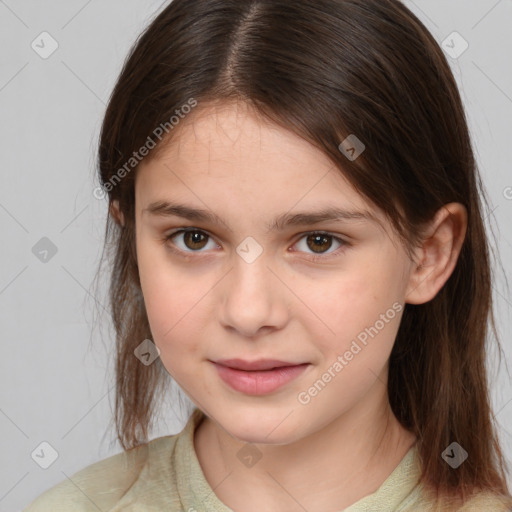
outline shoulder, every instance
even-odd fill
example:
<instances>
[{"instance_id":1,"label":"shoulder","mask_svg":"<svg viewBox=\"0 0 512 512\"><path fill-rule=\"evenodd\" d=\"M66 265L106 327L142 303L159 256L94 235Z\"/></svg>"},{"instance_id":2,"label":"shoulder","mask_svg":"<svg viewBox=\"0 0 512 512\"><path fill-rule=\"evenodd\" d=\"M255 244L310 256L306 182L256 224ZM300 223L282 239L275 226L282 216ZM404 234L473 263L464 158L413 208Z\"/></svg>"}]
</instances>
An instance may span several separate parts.
<instances>
[{"instance_id":1,"label":"shoulder","mask_svg":"<svg viewBox=\"0 0 512 512\"><path fill-rule=\"evenodd\" d=\"M496 494L487 491L483 491L470 498L459 510L459 512L479 512L483 511L504 512L512 512L512 498Z\"/></svg>"},{"instance_id":2,"label":"shoulder","mask_svg":"<svg viewBox=\"0 0 512 512\"><path fill-rule=\"evenodd\" d=\"M468 498L462 504L460 498L451 496L442 498L440 503L437 503L433 500L429 498L422 501L429 512L492 512L512 512L512 498L486 490L481 490ZM417 510L416 508L410 508L411 512Z\"/></svg>"},{"instance_id":3,"label":"shoulder","mask_svg":"<svg viewBox=\"0 0 512 512\"><path fill-rule=\"evenodd\" d=\"M172 450L178 434L155 439L147 443L104 459L88 466L52 487L30 503L24 512L85 512L101 510L105 512L114 507L130 488L135 485L144 467L150 462L153 468L165 463L164 454L168 454Z\"/></svg>"},{"instance_id":4,"label":"shoulder","mask_svg":"<svg viewBox=\"0 0 512 512\"><path fill-rule=\"evenodd\" d=\"M416 485L413 491L401 505L400 511L407 512L415 512L419 510L425 512L512 512L512 497L494 492L488 489L480 489L467 496L463 502L460 496L441 494L436 500L436 495L431 487L426 487L423 482Z\"/></svg>"}]
</instances>

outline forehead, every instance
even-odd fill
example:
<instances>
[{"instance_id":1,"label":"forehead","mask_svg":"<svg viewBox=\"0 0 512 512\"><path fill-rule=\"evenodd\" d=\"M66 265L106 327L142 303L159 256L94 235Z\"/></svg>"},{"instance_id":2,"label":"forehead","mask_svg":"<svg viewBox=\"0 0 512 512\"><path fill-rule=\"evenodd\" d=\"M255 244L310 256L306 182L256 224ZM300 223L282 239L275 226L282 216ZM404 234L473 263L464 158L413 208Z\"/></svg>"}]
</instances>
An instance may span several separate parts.
<instances>
[{"instance_id":1,"label":"forehead","mask_svg":"<svg viewBox=\"0 0 512 512\"><path fill-rule=\"evenodd\" d=\"M209 103L198 107L189 115L182 119L171 133L168 141L164 141L163 149L158 153L160 161L168 157L185 162L204 164L205 159L209 162L228 160L235 164L238 158L245 159L246 165L237 165L237 174L243 173L245 169L252 169L254 164L275 163L279 160L284 164L291 162L301 162L306 158L308 163L313 162L318 169L327 166L332 168L333 164L324 154L296 134L271 121L246 102L238 101ZM230 166L220 165L214 169L218 172Z\"/></svg>"},{"instance_id":2,"label":"forehead","mask_svg":"<svg viewBox=\"0 0 512 512\"><path fill-rule=\"evenodd\" d=\"M141 162L136 177L136 195L145 204L179 198L181 202L193 202L197 205L214 204L222 209L225 205L237 203L246 207L259 205L260 210L279 211L296 209L301 211L331 207L349 210L370 212L381 224L386 222L381 212L358 193L343 175L338 166L321 151L303 138L263 117L247 104L239 102L198 107L193 113L183 119L155 158Z\"/></svg>"}]
</instances>

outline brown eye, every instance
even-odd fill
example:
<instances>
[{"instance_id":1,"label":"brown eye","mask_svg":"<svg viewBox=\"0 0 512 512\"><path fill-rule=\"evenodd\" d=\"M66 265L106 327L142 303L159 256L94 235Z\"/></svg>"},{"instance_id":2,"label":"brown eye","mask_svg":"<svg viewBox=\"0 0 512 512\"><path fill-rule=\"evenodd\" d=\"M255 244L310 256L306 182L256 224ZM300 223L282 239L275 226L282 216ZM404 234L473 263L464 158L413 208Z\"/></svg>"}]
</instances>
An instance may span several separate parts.
<instances>
[{"instance_id":1,"label":"brown eye","mask_svg":"<svg viewBox=\"0 0 512 512\"><path fill-rule=\"evenodd\" d=\"M172 242L172 245L176 245L181 252L200 252L207 244L210 237L202 231L194 229L190 229L188 230L181 230L173 233L166 237L166 241ZM182 242L179 243L175 242L174 239Z\"/></svg>"},{"instance_id":2,"label":"brown eye","mask_svg":"<svg viewBox=\"0 0 512 512\"><path fill-rule=\"evenodd\" d=\"M183 238L185 245L189 248L193 250L202 249L205 245L205 241L207 236L201 232L195 231L188 231L184 233L184 238Z\"/></svg>"},{"instance_id":3,"label":"brown eye","mask_svg":"<svg viewBox=\"0 0 512 512\"><path fill-rule=\"evenodd\" d=\"M332 256L338 256L341 248L351 245L342 239L329 233L319 232L306 233L295 245L299 247L299 252L305 252L312 261L320 261L325 260ZM172 252L183 255L190 254L194 252L201 253L203 249L207 249L208 242L212 243L212 248L216 248L217 244L213 240L210 235L201 230L193 228L177 230L176 231L164 237L168 247ZM339 245L335 246L333 251L329 251L333 246L333 241ZM300 247L301 243L306 246Z\"/></svg>"},{"instance_id":4,"label":"brown eye","mask_svg":"<svg viewBox=\"0 0 512 512\"><path fill-rule=\"evenodd\" d=\"M337 256L340 251L346 246L350 245L349 243L338 237L329 233L316 232L306 234L295 244L301 252L305 252L311 260L316 261L325 260L332 256ZM334 250L329 251L333 245L333 240L339 247L334 246Z\"/></svg>"},{"instance_id":5,"label":"brown eye","mask_svg":"<svg viewBox=\"0 0 512 512\"><path fill-rule=\"evenodd\" d=\"M317 253L322 253L328 250L332 245L332 236L323 234L314 234L307 237L307 241L308 247Z\"/></svg>"}]
</instances>

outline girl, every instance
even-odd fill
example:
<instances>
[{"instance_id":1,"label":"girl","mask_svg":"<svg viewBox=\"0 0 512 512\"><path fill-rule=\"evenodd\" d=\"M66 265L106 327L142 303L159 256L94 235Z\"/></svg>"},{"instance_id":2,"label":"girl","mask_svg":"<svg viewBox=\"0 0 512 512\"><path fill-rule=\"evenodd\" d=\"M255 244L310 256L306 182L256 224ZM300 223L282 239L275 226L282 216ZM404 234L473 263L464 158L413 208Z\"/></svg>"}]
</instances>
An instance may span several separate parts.
<instances>
[{"instance_id":1,"label":"girl","mask_svg":"<svg viewBox=\"0 0 512 512\"><path fill-rule=\"evenodd\" d=\"M114 247L110 300L117 337L116 427L124 452L87 467L38 498L28 511L291 511L511 511L512 498L505 482L506 468L490 406L485 360L489 318L493 327L489 248L483 221L482 191L461 99L444 53L420 21L397 0L173 0L142 34L126 62L109 103L102 129L99 153L100 179L111 209L106 241ZM181 434L147 440L154 404L169 374L196 406Z\"/></svg>"}]
</instances>

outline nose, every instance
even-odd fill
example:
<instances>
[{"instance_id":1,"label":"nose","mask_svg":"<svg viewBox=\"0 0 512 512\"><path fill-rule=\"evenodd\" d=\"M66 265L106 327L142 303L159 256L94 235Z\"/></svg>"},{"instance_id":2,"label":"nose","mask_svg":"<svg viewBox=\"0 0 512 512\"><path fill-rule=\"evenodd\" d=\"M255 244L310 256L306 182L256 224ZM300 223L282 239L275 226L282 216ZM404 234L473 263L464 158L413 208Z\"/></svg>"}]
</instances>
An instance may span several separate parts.
<instances>
[{"instance_id":1,"label":"nose","mask_svg":"<svg viewBox=\"0 0 512 512\"><path fill-rule=\"evenodd\" d=\"M291 294L284 283L286 279L269 266L267 259L262 255L250 264L236 254L232 269L223 281L221 290L222 296L220 303L220 321L225 328L236 332L241 336L253 338L272 331L282 329L288 320L289 308L287 303Z\"/></svg>"}]
</instances>

